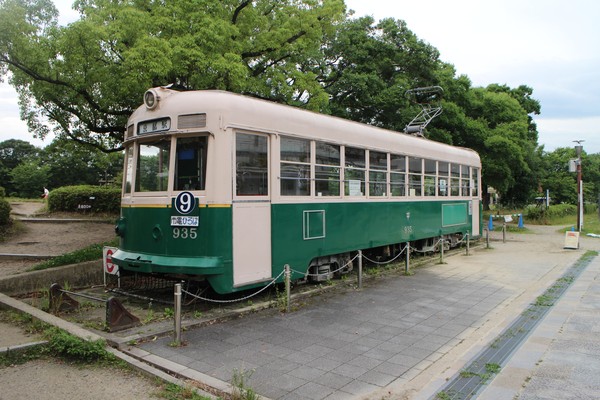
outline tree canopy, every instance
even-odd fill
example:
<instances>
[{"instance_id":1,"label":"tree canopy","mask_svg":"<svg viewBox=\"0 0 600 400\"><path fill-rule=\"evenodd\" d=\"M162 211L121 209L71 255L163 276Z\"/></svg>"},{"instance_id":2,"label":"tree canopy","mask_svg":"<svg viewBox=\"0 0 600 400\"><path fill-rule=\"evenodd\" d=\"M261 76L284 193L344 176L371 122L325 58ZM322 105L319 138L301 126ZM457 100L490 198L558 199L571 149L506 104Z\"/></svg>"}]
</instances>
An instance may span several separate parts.
<instances>
[{"instance_id":1,"label":"tree canopy","mask_svg":"<svg viewBox=\"0 0 600 400\"><path fill-rule=\"evenodd\" d=\"M141 96L147 88L170 84L189 89L220 89L253 95L291 104L302 102L305 107L318 110L328 101L326 93L310 70L304 70L312 57L318 62L323 38L334 33L336 24L345 18L345 6L342 0L182 0L178 2L90 0L78 0L75 5L82 18L64 27L57 25L57 10L49 0L3 0L0 4L0 63L3 74L11 73L11 83L19 93L21 114L36 137L44 138L51 129L57 136L91 144L106 151L119 150L127 118L141 102Z\"/></svg>"},{"instance_id":2,"label":"tree canopy","mask_svg":"<svg viewBox=\"0 0 600 400\"><path fill-rule=\"evenodd\" d=\"M482 158L483 184L497 189L508 203L523 204L533 197L546 177L546 154L538 144L537 128L532 117L541 111L540 103L533 96L533 89L525 85L514 88L501 84L474 88L468 76L458 75L451 64L442 61L436 48L418 38L402 20L386 19L376 22L370 17L355 18L342 0L185 0L173 2L146 0L77 0L74 5L81 18L65 27L57 24L57 11L50 0L0 0L0 71L19 93L21 114L34 136L43 138L51 131L62 141L91 145L105 152L119 151L127 118L141 102L143 93L149 88L169 84L182 89L222 89L322 112L385 128L401 131L421 109L404 95L408 89L426 86L441 86L444 90L443 113L427 127L426 136L431 139L476 150ZM61 149L53 147L53 152L78 150L63 144ZM52 179L56 166L49 171L48 180Z\"/></svg>"}]
</instances>

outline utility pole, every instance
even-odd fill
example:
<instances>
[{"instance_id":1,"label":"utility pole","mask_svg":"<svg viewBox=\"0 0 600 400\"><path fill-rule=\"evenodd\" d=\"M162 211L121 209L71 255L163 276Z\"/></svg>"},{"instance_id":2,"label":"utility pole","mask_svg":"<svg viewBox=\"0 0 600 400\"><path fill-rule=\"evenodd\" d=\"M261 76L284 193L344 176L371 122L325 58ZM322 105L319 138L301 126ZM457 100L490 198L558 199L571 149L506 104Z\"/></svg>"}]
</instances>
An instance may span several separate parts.
<instances>
[{"instance_id":1,"label":"utility pole","mask_svg":"<svg viewBox=\"0 0 600 400\"><path fill-rule=\"evenodd\" d=\"M581 155L583 147L581 144L585 140L574 140L573 142L578 143L575 147L577 158L577 192L578 196L577 205L577 228L578 232L581 232L583 227L583 213L584 209L583 202L582 174Z\"/></svg>"}]
</instances>

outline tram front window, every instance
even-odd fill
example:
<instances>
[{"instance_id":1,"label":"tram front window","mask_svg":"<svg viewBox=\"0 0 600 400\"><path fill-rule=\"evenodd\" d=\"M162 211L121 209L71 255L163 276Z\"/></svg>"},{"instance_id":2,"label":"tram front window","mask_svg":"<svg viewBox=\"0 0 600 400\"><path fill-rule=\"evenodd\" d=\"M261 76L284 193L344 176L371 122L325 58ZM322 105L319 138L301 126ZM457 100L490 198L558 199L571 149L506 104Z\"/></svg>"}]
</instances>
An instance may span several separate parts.
<instances>
[{"instance_id":1,"label":"tram front window","mask_svg":"<svg viewBox=\"0 0 600 400\"><path fill-rule=\"evenodd\" d=\"M136 183L135 192L166 191L168 186L170 153L170 139L150 143L146 142L139 145L138 161L136 171Z\"/></svg>"},{"instance_id":2,"label":"tram front window","mask_svg":"<svg viewBox=\"0 0 600 400\"><path fill-rule=\"evenodd\" d=\"M180 138L177 139L174 186L174 190L205 190L206 166L207 137Z\"/></svg>"}]
</instances>

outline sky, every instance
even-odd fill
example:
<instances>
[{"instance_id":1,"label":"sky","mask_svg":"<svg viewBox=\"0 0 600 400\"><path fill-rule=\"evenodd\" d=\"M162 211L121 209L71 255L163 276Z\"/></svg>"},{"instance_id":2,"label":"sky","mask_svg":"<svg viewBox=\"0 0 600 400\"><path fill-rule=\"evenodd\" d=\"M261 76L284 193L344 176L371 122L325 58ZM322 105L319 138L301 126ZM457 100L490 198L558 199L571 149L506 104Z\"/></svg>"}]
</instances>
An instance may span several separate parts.
<instances>
[{"instance_id":1,"label":"sky","mask_svg":"<svg viewBox=\"0 0 600 400\"><path fill-rule=\"evenodd\" d=\"M600 2L596 0L434 0L423 1L406 0L346 0L347 7L356 11L355 16L371 15L377 20L388 18L402 19L416 36L439 50L441 60L454 65L458 74L469 76L474 86L485 86L495 83L516 87L526 85L533 89L533 97L541 102L541 114L534 117L539 133L539 143L548 151L574 145L573 140L582 140L586 153L600 153ZM14 138L29 141L38 146L48 145L49 139L43 142L32 138L24 122L20 121L16 93L7 83L0 83L0 141ZM59 22L66 24L76 19L78 15L71 8L72 0L54 0L61 16Z\"/></svg>"}]
</instances>

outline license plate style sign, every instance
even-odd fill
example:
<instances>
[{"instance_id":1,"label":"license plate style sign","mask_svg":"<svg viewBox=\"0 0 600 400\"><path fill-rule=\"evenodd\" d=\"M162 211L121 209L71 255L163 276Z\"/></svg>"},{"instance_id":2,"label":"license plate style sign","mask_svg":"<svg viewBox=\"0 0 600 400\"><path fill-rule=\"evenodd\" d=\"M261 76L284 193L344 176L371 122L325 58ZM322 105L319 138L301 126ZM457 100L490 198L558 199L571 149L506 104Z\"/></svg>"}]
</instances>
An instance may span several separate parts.
<instances>
[{"instance_id":1,"label":"license plate style sign","mask_svg":"<svg viewBox=\"0 0 600 400\"><path fill-rule=\"evenodd\" d=\"M199 224L199 217L197 216L171 216L171 226L188 227L197 227Z\"/></svg>"}]
</instances>

